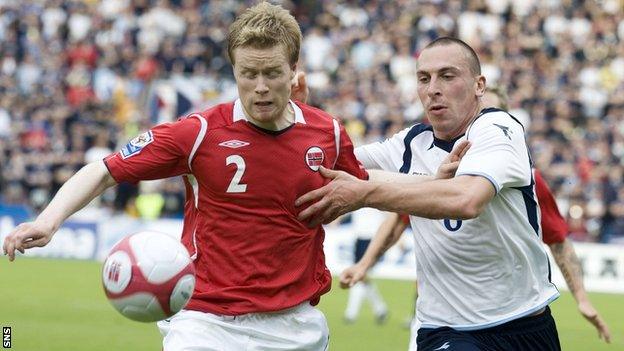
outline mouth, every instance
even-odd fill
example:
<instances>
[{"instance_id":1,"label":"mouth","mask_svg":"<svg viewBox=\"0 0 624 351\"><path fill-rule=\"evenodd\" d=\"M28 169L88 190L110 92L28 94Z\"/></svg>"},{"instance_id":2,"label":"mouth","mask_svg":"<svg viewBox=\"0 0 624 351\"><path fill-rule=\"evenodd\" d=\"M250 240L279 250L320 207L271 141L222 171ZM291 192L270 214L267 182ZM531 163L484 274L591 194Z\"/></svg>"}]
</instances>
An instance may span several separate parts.
<instances>
[{"instance_id":1,"label":"mouth","mask_svg":"<svg viewBox=\"0 0 624 351\"><path fill-rule=\"evenodd\" d=\"M429 112L435 114L439 114L446 110L447 108L446 106L440 105L433 105L428 108Z\"/></svg>"},{"instance_id":2,"label":"mouth","mask_svg":"<svg viewBox=\"0 0 624 351\"><path fill-rule=\"evenodd\" d=\"M259 101L261 102L256 102L253 104L259 107L267 107L272 105L273 103L270 101Z\"/></svg>"},{"instance_id":3,"label":"mouth","mask_svg":"<svg viewBox=\"0 0 624 351\"><path fill-rule=\"evenodd\" d=\"M429 107L429 110L434 112L442 110L446 108L445 106L441 105L433 105Z\"/></svg>"}]
</instances>

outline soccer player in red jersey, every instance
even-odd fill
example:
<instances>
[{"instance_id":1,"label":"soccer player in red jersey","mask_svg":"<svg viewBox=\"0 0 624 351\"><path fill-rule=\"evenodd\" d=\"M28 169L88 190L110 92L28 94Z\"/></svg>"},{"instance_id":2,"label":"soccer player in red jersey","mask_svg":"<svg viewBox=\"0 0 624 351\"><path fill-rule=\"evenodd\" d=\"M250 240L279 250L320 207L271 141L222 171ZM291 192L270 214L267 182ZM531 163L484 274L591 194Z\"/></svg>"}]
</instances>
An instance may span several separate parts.
<instances>
[{"instance_id":1,"label":"soccer player in red jersey","mask_svg":"<svg viewBox=\"0 0 624 351\"><path fill-rule=\"evenodd\" d=\"M182 240L192 256L197 272L197 281L193 297L185 309L170 319L160 322L164 350L326 350L329 334L324 315L313 307L331 287L331 276L325 264L323 249L324 232L321 226L310 228L296 218L301 209L294 206L296 198L326 183L318 171L319 167L343 170L361 179L368 176L355 158L351 141L338 121L323 111L289 99L300 50L301 32L296 20L283 8L263 2L246 10L230 27L228 38L228 55L232 64L240 98L234 102L219 105L206 111L192 114L175 122L159 125L134 139L118 152L106 157L104 161L88 164L69 180L34 222L21 224L5 240L3 250L13 261L15 252L46 245L64 220L108 188L118 183L183 176L187 187L187 199Z\"/></svg>"}]
</instances>

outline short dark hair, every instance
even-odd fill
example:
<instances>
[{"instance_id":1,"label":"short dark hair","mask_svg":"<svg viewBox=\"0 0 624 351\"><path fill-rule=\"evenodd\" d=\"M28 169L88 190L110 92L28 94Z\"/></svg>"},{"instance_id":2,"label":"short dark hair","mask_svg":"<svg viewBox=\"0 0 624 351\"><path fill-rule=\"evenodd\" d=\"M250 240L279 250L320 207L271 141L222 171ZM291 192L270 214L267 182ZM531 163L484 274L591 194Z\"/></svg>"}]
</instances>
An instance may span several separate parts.
<instances>
[{"instance_id":1,"label":"short dark hair","mask_svg":"<svg viewBox=\"0 0 624 351\"><path fill-rule=\"evenodd\" d=\"M453 45L453 44L458 45L466 52L469 63L469 67L471 71L474 75L481 75L481 68L480 61L477 54L472 47L465 42L459 39L451 37L440 37L427 44L423 50L436 46Z\"/></svg>"}]
</instances>

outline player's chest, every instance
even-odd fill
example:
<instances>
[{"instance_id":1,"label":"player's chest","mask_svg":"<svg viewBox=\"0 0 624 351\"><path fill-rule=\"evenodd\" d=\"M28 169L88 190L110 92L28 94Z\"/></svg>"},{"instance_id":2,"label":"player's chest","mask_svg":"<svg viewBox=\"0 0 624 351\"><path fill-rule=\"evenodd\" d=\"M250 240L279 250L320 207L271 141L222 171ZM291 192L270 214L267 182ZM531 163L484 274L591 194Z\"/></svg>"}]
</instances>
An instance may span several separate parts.
<instances>
[{"instance_id":1,"label":"player's chest","mask_svg":"<svg viewBox=\"0 0 624 351\"><path fill-rule=\"evenodd\" d=\"M208 190L212 196L218 197L249 200L261 198L291 200L308 191L323 186L324 180L317 171L320 165L331 168L336 158L335 138L331 135L319 131L295 128L279 135L274 135L242 129L218 131L210 134L202 144L193 163L193 171L201 186Z\"/></svg>"},{"instance_id":2,"label":"player's chest","mask_svg":"<svg viewBox=\"0 0 624 351\"><path fill-rule=\"evenodd\" d=\"M434 146L415 150L413 150L412 156L409 165L409 174L428 175L435 175L440 165L449 153ZM404 163L407 160L403 159Z\"/></svg>"}]
</instances>

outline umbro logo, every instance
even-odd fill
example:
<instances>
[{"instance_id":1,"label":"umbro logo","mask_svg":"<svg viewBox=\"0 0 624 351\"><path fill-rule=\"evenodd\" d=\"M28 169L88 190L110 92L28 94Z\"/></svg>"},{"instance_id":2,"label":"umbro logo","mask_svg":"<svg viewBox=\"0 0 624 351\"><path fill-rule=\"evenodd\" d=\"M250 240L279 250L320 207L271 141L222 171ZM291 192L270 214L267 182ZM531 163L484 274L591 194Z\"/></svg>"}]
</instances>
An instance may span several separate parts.
<instances>
[{"instance_id":1,"label":"umbro logo","mask_svg":"<svg viewBox=\"0 0 624 351\"><path fill-rule=\"evenodd\" d=\"M242 141L234 139L235 140L231 140L223 142L218 144L220 146L231 148L238 148L246 146L251 144L248 142Z\"/></svg>"}]
</instances>

